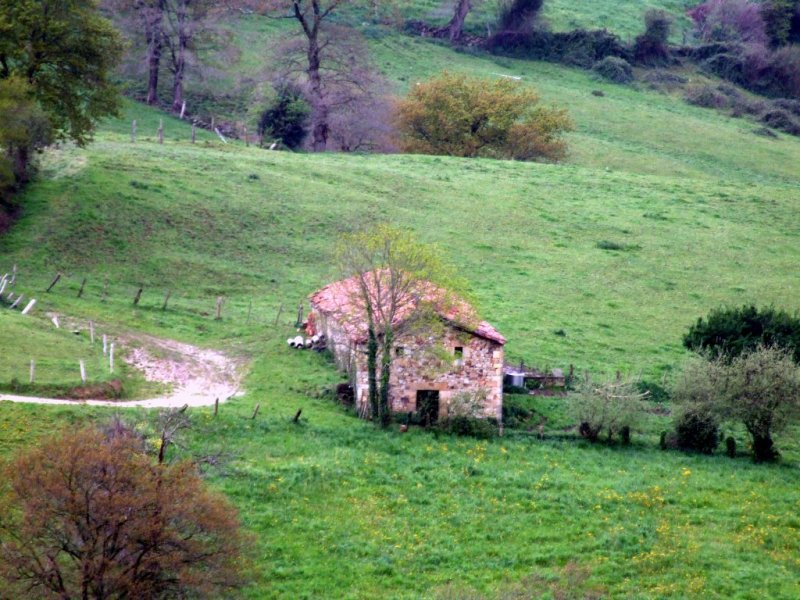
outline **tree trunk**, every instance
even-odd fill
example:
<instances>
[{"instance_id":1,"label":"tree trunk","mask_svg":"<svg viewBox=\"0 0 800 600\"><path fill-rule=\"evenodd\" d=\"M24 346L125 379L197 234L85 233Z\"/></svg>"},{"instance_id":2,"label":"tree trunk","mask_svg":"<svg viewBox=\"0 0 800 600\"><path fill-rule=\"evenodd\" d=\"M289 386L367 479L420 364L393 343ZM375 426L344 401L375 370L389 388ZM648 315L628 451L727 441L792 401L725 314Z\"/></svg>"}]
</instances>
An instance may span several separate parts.
<instances>
[{"instance_id":1,"label":"tree trunk","mask_svg":"<svg viewBox=\"0 0 800 600\"><path fill-rule=\"evenodd\" d=\"M462 38L463 32L464 24L467 17L472 8L472 0L458 0L455 9L454 14L448 25L444 28L443 33L446 34L451 42L455 42Z\"/></svg>"},{"instance_id":2,"label":"tree trunk","mask_svg":"<svg viewBox=\"0 0 800 600\"><path fill-rule=\"evenodd\" d=\"M368 384L368 401L370 409L370 413L373 421L378 422L380 418L377 378L377 361L378 343L374 328L370 325L368 333L367 356Z\"/></svg>"},{"instance_id":3,"label":"tree trunk","mask_svg":"<svg viewBox=\"0 0 800 600\"><path fill-rule=\"evenodd\" d=\"M777 450L775 449L773 440L769 434L763 435L752 434L753 440L753 444L754 460L757 462L769 462L775 460L779 454Z\"/></svg>"},{"instance_id":4,"label":"tree trunk","mask_svg":"<svg viewBox=\"0 0 800 600\"><path fill-rule=\"evenodd\" d=\"M391 363L392 357L391 351L393 342L393 335L391 331L386 331L384 335L382 347L379 403L380 407L380 423L383 428L388 427L391 421L391 410L389 394L390 390Z\"/></svg>"},{"instance_id":5,"label":"tree trunk","mask_svg":"<svg viewBox=\"0 0 800 600\"><path fill-rule=\"evenodd\" d=\"M146 23L146 32L148 47L148 89L146 103L150 105L154 105L158 103L158 86L160 63L163 46L162 28L163 10L161 1L150 9L145 10L152 11L145 15Z\"/></svg>"},{"instance_id":6,"label":"tree trunk","mask_svg":"<svg viewBox=\"0 0 800 600\"><path fill-rule=\"evenodd\" d=\"M320 51L315 33L313 38L309 38L308 59L308 74L312 99L313 118L312 147L315 152L322 152L326 150L329 128L329 109L325 101L320 69L321 65L320 56Z\"/></svg>"},{"instance_id":7,"label":"tree trunk","mask_svg":"<svg viewBox=\"0 0 800 600\"><path fill-rule=\"evenodd\" d=\"M172 108L173 112L178 113L182 110L183 102L183 81L185 73L185 47L186 42L183 36L181 36L179 49L176 61L173 84L173 99Z\"/></svg>"}]
</instances>

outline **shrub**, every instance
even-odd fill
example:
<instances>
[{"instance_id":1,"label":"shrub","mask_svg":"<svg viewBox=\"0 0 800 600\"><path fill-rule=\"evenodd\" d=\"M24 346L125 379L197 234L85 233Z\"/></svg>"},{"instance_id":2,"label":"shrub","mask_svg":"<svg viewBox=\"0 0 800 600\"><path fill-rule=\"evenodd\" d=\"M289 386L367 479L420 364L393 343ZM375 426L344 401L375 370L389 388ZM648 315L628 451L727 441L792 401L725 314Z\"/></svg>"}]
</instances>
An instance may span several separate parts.
<instances>
[{"instance_id":1,"label":"shrub","mask_svg":"<svg viewBox=\"0 0 800 600\"><path fill-rule=\"evenodd\" d=\"M769 59L767 67L763 71L759 85L768 95L796 99L800 99L800 45L793 45L783 47L773 52Z\"/></svg>"},{"instance_id":2,"label":"shrub","mask_svg":"<svg viewBox=\"0 0 800 600\"><path fill-rule=\"evenodd\" d=\"M637 425L644 413L642 394L638 393L634 382L620 378L599 383L594 383L588 373L581 383L578 393L570 397L570 411L579 425L579 435L591 441L597 441L601 433L606 432L609 440L626 426L630 428Z\"/></svg>"},{"instance_id":3,"label":"shrub","mask_svg":"<svg viewBox=\"0 0 800 600\"><path fill-rule=\"evenodd\" d=\"M591 30L578 29L567 32L554 32L543 30L536 30L524 33L512 32L498 32L487 41L487 46L494 52L501 52L529 59L556 62L588 69L597 62L609 56L615 56L629 60L631 54L619 37L606 30Z\"/></svg>"},{"instance_id":4,"label":"shrub","mask_svg":"<svg viewBox=\"0 0 800 600\"><path fill-rule=\"evenodd\" d=\"M673 21L672 17L665 10L651 9L645 13L645 32L635 39L633 52L635 61L643 65L654 66L666 64L670 61L670 55L668 41Z\"/></svg>"},{"instance_id":5,"label":"shrub","mask_svg":"<svg viewBox=\"0 0 800 600\"><path fill-rule=\"evenodd\" d=\"M630 64L625 59L613 56L609 56L596 63L593 67L593 71L597 73L604 78L615 83L622 84L626 84L631 83L634 79L633 70Z\"/></svg>"},{"instance_id":6,"label":"shrub","mask_svg":"<svg viewBox=\"0 0 800 600\"><path fill-rule=\"evenodd\" d=\"M728 107L730 103L730 99L714 88L708 85L702 85L693 87L688 89L685 96L686 103L706 108L721 109Z\"/></svg>"},{"instance_id":7,"label":"shrub","mask_svg":"<svg viewBox=\"0 0 800 600\"><path fill-rule=\"evenodd\" d=\"M645 396L648 401L656 403L664 403L670 401L670 394L668 389L661 384L651 381L639 380L636 384L637 391Z\"/></svg>"},{"instance_id":8,"label":"shrub","mask_svg":"<svg viewBox=\"0 0 800 600\"><path fill-rule=\"evenodd\" d=\"M539 106L538 93L514 80L504 78L492 81L444 72L439 76L414 87L406 98L400 101L397 108L397 122L403 150L407 152L472 157L477 156L526 160L542 159L558 161L566 154L566 144L561 135L572 128L572 123L564 110Z\"/></svg>"},{"instance_id":9,"label":"shrub","mask_svg":"<svg viewBox=\"0 0 800 600\"><path fill-rule=\"evenodd\" d=\"M695 33L701 42L719 42L730 41L750 43L766 44L768 40L766 25L762 16L761 7L758 2L747 0L708 0L692 9L687 13L693 21L695 26Z\"/></svg>"},{"instance_id":10,"label":"shrub","mask_svg":"<svg viewBox=\"0 0 800 600\"><path fill-rule=\"evenodd\" d=\"M736 458L737 447L736 440L730 436L726 438L726 455L731 458Z\"/></svg>"},{"instance_id":11,"label":"shrub","mask_svg":"<svg viewBox=\"0 0 800 600\"><path fill-rule=\"evenodd\" d=\"M739 308L724 308L713 310L705 319L701 318L691 327L683 339L684 346L688 349L696 351L707 351L732 357L754 350L761 346L777 346L788 349L793 355L796 362L800 362L800 316L792 316L785 312L771 307L759 309L752 305Z\"/></svg>"},{"instance_id":12,"label":"shrub","mask_svg":"<svg viewBox=\"0 0 800 600\"><path fill-rule=\"evenodd\" d=\"M495 422L490 420L465 416L453 416L442 420L436 425L436 430L443 433L460 436L473 437L479 439L491 439L497 435L497 426Z\"/></svg>"},{"instance_id":13,"label":"shrub","mask_svg":"<svg viewBox=\"0 0 800 600\"><path fill-rule=\"evenodd\" d=\"M677 444L680 449L700 452L706 454L712 454L719 442L719 432L718 421L714 415L702 410L689 409L682 412L676 422L676 438Z\"/></svg>"},{"instance_id":14,"label":"shrub","mask_svg":"<svg viewBox=\"0 0 800 600\"><path fill-rule=\"evenodd\" d=\"M308 133L309 121L311 110L299 87L287 84L280 84L276 91L277 96L262 114L258 126L258 131L262 138L262 144L277 139L286 147L293 150L300 148Z\"/></svg>"},{"instance_id":15,"label":"shrub","mask_svg":"<svg viewBox=\"0 0 800 600\"><path fill-rule=\"evenodd\" d=\"M760 118L761 122L768 126L785 132L795 136L800 135L800 122L789 112L783 109L777 108L773 108L762 114Z\"/></svg>"},{"instance_id":16,"label":"shrub","mask_svg":"<svg viewBox=\"0 0 800 600\"><path fill-rule=\"evenodd\" d=\"M500 31L523 31L530 30L533 26L540 11L544 3L544 0L502 0L498 5L498 27Z\"/></svg>"},{"instance_id":17,"label":"shrub","mask_svg":"<svg viewBox=\"0 0 800 600\"><path fill-rule=\"evenodd\" d=\"M669 90L679 86L685 85L688 81L686 77L669 71L664 69L653 69L645 73L642 80L654 89L660 89Z\"/></svg>"},{"instance_id":18,"label":"shrub","mask_svg":"<svg viewBox=\"0 0 800 600\"><path fill-rule=\"evenodd\" d=\"M512 429L521 427L528 423L534 415L534 411L530 409L525 401L530 396L526 396L522 398L518 398L511 396L505 396L502 409L503 421L505 426ZM524 392L527 394L527 390Z\"/></svg>"}]
</instances>

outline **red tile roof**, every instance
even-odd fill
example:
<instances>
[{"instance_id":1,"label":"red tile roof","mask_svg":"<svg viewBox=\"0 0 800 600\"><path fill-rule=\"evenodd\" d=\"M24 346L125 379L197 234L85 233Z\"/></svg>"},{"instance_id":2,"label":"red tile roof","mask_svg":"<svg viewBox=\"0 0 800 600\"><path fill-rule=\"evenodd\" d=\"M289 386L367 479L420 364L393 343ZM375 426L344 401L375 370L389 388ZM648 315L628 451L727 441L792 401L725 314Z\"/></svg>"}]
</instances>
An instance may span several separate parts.
<instances>
[{"instance_id":1,"label":"red tile roof","mask_svg":"<svg viewBox=\"0 0 800 600\"><path fill-rule=\"evenodd\" d=\"M364 303L360 293L359 283L356 276L329 284L309 296L313 308L321 313L332 317L340 324L351 341L358 343L366 341L367 330ZM489 322L477 320L474 309L463 300L458 299L454 301L445 301L447 307L438 306L436 310L440 317L479 337L504 345L507 341ZM420 296L436 305L438 300L446 296L445 291L429 283L418 286L420 293L413 298L409 295L405 305L396 311L395 323L398 324L406 320L419 302Z\"/></svg>"}]
</instances>

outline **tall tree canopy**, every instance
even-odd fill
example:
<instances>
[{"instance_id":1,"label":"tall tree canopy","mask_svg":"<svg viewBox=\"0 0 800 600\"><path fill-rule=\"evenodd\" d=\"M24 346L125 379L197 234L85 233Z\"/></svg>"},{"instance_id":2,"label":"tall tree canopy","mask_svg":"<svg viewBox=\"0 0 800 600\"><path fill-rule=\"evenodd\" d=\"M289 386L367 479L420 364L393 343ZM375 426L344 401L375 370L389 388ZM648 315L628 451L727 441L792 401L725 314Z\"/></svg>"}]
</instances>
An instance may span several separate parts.
<instances>
[{"instance_id":1,"label":"tall tree canopy","mask_svg":"<svg viewBox=\"0 0 800 600\"><path fill-rule=\"evenodd\" d=\"M98 119L117 112L120 97L109 79L110 72L120 55L121 41L119 35L108 21L100 16L94 0L0 0L0 80L16 76L28 82L32 94L48 116L56 136L82 144L89 140Z\"/></svg>"}]
</instances>

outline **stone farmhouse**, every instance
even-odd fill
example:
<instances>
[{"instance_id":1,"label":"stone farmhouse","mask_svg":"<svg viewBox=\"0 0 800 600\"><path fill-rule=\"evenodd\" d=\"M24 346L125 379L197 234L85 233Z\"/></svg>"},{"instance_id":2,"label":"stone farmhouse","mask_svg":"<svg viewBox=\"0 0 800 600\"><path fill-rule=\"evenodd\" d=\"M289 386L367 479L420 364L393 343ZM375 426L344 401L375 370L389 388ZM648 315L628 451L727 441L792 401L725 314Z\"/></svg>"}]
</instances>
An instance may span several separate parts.
<instances>
[{"instance_id":1,"label":"stone farmhouse","mask_svg":"<svg viewBox=\"0 0 800 600\"><path fill-rule=\"evenodd\" d=\"M440 322L427 330L411 329L398 335L394 345L390 381L390 407L393 412L403 413L416 412L424 422L432 422L449 414L450 403L456 395L467 393L480 402L479 415L500 420L502 416L504 348L505 338L487 322L473 318L474 310L459 299L447 308L433 308ZM338 366L349 374L358 411L365 415L368 405L368 378L366 353L367 329L364 304L355 277L327 285L310 296L311 309L307 332L312 335L324 334ZM400 311L400 319L407 319L416 308L409 306ZM426 284L425 296L430 297L434 286Z\"/></svg>"}]
</instances>

